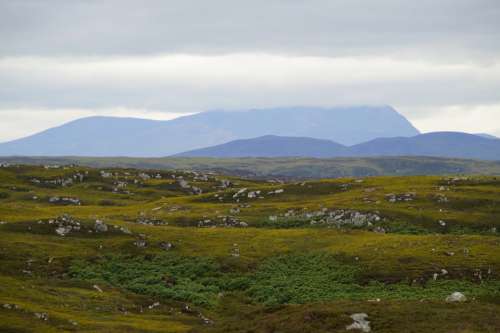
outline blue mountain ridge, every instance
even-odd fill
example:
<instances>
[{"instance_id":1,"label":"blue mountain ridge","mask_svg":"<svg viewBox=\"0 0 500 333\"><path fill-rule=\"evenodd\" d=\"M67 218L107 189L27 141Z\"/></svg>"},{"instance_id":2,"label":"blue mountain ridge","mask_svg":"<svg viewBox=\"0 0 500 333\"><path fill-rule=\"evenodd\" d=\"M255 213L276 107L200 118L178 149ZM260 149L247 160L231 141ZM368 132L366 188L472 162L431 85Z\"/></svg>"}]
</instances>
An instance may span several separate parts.
<instances>
[{"instance_id":1,"label":"blue mountain ridge","mask_svg":"<svg viewBox=\"0 0 500 333\"><path fill-rule=\"evenodd\" d=\"M353 106L328 108L312 107L289 107L240 111L209 111L165 121L111 117L90 117L76 120L24 138L0 144L0 155L49 156L120 156L143 157L160 157L195 149L225 143L232 140L253 138L268 135L307 137L330 140L347 145L357 144L380 137L413 136L420 132L407 120L390 106Z\"/></svg>"},{"instance_id":2,"label":"blue mountain ridge","mask_svg":"<svg viewBox=\"0 0 500 333\"><path fill-rule=\"evenodd\" d=\"M250 139L232 141L224 144L186 152L174 156L183 157L216 157L220 158L253 157L314 157L319 158L352 157L401 156L420 156L443 157L489 160L500 160L500 140L494 140L476 135L458 132L434 132L408 137L380 138L348 147L328 140L321 140L309 138L266 136Z\"/></svg>"}]
</instances>

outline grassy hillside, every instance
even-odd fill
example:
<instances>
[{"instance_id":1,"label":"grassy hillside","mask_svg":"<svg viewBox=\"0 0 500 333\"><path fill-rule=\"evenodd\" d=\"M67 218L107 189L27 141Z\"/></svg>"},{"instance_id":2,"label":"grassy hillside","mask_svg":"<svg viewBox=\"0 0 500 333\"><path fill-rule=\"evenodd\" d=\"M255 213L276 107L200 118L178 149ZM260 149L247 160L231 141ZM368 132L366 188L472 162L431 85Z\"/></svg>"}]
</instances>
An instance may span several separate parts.
<instances>
[{"instance_id":1,"label":"grassy hillside","mask_svg":"<svg viewBox=\"0 0 500 333\"><path fill-rule=\"evenodd\" d=\"M0 332L343 332L353 323L352 314L367 313L372 332L498 332L500 328L500 219L500 178L493 176L407 176L329 179L286 182L245 179L217 174L166 170L161 170L112 168L20 166L0 166ZM462 292L467 298L467 302L447 302L446 298L454 292Z\"/></svg>"},{"instance_id":2,"label":"grassy hillside","mask_svg":"<svg viewBox=\"0 0 500 333\"><path fill-rule=\"evenodd\" d=\"M309 158L229 158L225 159L211 158L176 158L172 157L160 158L123 158L69 157L0 157L0 162L41 165L48 164L75 164L93 167L143 168L168 170L172 169L205 171L213 171L228 175L255 178L269 178L274 177L286 179L299 179L378 176L401 175L431 175L466 174L500 175L500 162L426 157L389 157L321 159Z\"/></svg>"}]
</instances>

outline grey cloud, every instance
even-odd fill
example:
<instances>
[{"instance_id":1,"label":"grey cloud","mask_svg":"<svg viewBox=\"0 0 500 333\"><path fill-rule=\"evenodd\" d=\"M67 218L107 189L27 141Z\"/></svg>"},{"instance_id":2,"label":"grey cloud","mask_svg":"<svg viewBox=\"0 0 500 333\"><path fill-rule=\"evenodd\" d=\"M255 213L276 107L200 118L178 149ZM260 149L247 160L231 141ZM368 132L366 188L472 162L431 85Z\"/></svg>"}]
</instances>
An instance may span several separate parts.
<instances>
[{"instance_id":1,"label":"grey cloud","mask_svg":"<svg viewBox=\"0 0 500 333\"><path fill-rule=\"evenodd\" d=\"M126 110L143 110L146 117L149 111L187 113L217 108L238 109L292 105L391 104L427 129L450 128L464 129L470 125L476 132L483 128L499 134L500 112L500 0L252 0L167 0L132 1L128 0L0 0L0 121L9 124L6 128L15 126L16 110L24 110L30 117L41 108L45 114L30 123L41 123L40 119L59 108L75 117L86 113L99 114L104 109L112 109L115 116ZM86 111L70 113L73 108Z\"/></svg>"},{"instance_id":2,"label":"grey cloud","mask_svg":"<svg viewBox=\"0 0 500 333\"><path fill-rule=\"evenodd\" d=\"M175 53L277 52L292 54L334 56L345 56L397 54L402 57L414 57L442 61L477 60L487 62L497 58L500 50L498 35L500 28L500 2L496 0L426 0L412 1L390 0L367 1L361 0L257 0L249 1L227 0L201 1L196 0L162 1L158 0L142 1L110 0L106 1L22 0L0 2L0 55L6 56L25 55L125 55Z\"/></svg>"},{"instance_id":3,"label":"grey cloud","mask_svg":"<svg viewBox=\"0 0 500 333\"><path fill-rule=\"evenodd\" d=\"M430 106L500 104L498 93L500 89L500 64L487 67L476 65L448 65L394 60L382 58L346 58L286 57L262 54L254 55L235 55L227 56L175 56L91 59L39 58L24 58L0 59L0 74L9 84L0 86L0 108L106 108L119 106L142 109L152 109L179 112L195 112L215 108L240 108L291 105L385 104L417 107Z\"/></svg>"}]
</instances>

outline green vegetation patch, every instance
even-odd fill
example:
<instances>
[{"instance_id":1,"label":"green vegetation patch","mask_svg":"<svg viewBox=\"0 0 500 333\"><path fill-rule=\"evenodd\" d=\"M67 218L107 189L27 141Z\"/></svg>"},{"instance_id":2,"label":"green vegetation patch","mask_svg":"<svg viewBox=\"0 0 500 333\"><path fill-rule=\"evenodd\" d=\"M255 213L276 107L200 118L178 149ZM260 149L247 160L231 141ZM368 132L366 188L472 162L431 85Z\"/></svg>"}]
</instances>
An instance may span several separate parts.
<instances>
[{"instance_id":1,"label":"green vegetation patch","mask_svg":"<svg viewBox=\"0 0 500 333\"><path fill-rule=\"evenodd\" d=\"M415 283L403 282L391 284L385 284L375 280L371 280L366 284L360 284L362 269L357 265L341 262L332 255L319 253L321 254L289 255L272 258L262 264L252 279L252 285L249 292L253 299L266 305L289 304L300 304L347 299L352 300L389 299L398 300L443 299L452 292L459 291L463 292L470 297L483 297L500 299L500 281L494 281L484 282L480 284L459 280L431 280L426 283Z\"/></svg>"},{"instance_id":2,"label":"green vegetation patch","mask_svg":"<svg viewBox=\"0 0 500 333\"><path fill-rule=\"evenodd\" d=\"M92 262L77 260L70 266L70 275L74 278L98 283L102 282L137 293L163 299L190 302L196 305L212 307L223 293L238 292L247 295L253 302L268 305L291 304L301 304L339 300L442 300L451 293L457 291L463 292L469 297L481 297L485 299L500 299L500 281L485 281L480 284L462 280L442 279L416 283L404 282L386 284L376 280L364 281L362 277L363 269L359 264L346 262L347 258L338 258L332 255L323 253L314 254L292 254L270 258L264 261L253 271L239 271L227 265L222 265L213 259L204 257L185 257L168 254L156 256L123 257L117 256L103 257Z\"/></svg>"},{"instance_id":3,"label":"green vegetation patch","mask_svg":"<svg viewBox=\"0 0 500 333\"><path fill-rule=\"evenodd\" d=\"M103 282L132 291L139 294L144 294L162 299L166 299L190 302L197 305L211 306L215 304L219 293L223 291L238 288L241 282L239 278L230 273L223 273L219 264L210 258L200 257L184 257L167 254L151 257L146 256L130 257L111 256L99 259L93 262L78 260L74 261L70 267L70 275L74 278L98 282Z\"/></svg>"}]
</instances>

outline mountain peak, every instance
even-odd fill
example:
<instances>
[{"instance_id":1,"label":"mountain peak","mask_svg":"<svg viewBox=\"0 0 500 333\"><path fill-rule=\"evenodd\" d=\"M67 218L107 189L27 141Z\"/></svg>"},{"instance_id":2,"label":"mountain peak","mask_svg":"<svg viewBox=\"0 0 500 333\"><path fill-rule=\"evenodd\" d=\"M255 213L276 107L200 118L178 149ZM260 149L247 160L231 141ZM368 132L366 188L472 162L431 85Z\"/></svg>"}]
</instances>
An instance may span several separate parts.
<instances>
[{"instance_id":1,"label":"mountain peak","mask_svg":"<svg viewBox=\"0 0 500 333\"><path fill-rule=\"evenodd\" d=\"M300 106L247 110L242 112L220 111L205 112L165 121L143 119L94 116L76 120L71 122L22 139L0 144L0 155L45 155L50 156L65 155L88 156L165 156L204 147L222 144L233 140L259 137L269 135L289 137L307 137L333 141L345 145L361 143L378 137L411 136L419 134L418 130L407 120L390 106L367 106L317 107Z\"/></svg>"}]
</instances>

